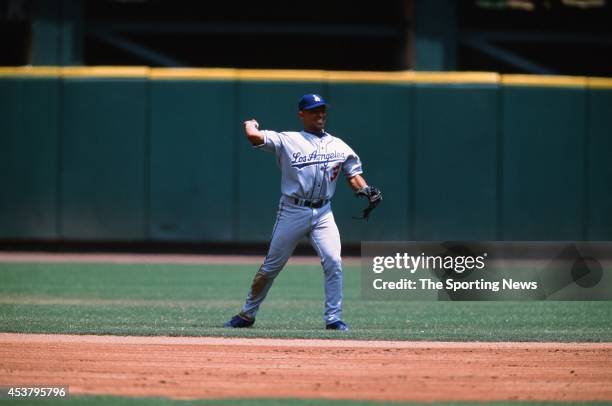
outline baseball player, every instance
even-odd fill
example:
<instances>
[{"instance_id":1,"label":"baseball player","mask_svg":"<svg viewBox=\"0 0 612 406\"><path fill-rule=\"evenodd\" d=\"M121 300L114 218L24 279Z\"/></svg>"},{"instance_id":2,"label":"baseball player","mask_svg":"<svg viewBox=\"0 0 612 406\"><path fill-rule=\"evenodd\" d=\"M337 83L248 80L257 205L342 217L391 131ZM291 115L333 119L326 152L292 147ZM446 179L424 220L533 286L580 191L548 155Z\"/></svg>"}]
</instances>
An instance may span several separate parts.
<instances>
[{"instance_id":1,"label":"baseball player","mask_svg":"<svg viewBox=\"0 0 612 406\"><path fill-rule=\"evenodd\" d=\"M254 148L274 153L281 171L281 198L268 252L262 265L256 273L242 310L224 325L230 328L244 328L254 325L257 312L277 276L289 259L300 239L307 236L320 258L324 272L325 284L325 303L324 320L327 329L346 331L350 328L342 319L343 281L340 237L331 208L330 202L336 188L337 179L342 172L357 195L367 197L369 204L363 215L366 220L370 211L383 199L379 190L368 186L362 175L362 166L359 157L346 143L325 131L327 103L319 94L305 94L298 103L298 111L304 130L299 132L260 130L258 122L254 119L243 122L246 136Z\"/></svg>"}]
</instances>

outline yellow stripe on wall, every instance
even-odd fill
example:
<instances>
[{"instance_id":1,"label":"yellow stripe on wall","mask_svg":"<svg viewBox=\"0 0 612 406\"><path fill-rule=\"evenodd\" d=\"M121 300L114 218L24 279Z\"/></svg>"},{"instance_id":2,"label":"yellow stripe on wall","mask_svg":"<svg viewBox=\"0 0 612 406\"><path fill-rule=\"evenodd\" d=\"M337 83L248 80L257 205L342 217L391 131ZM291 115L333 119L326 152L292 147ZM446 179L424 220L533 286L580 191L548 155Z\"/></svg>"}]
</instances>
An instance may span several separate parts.
<instances>
[{"instance_id":1,"label":"yellow stripe on wall","mask_svg":"<svg viewBox=\"0 0 612 406\"><path fill-rule=\"evenodd\" d=\"M587 78L587 86L590 88L611 89L612 87L612 78L606 78L591 77Z\"/></svg>"},{"instance_id":2,"label":"yellow stripe on wall","mask_svg":"<svg viewBox=\"0 0 612 406\"><path fill-rule=\"evenodd\" d=\"M238 69L224 68L151 68L150 70L149 77L154 80L235 80L238 76Z\"/></svg>"},{"instance_id":3,"label":"yellow stripe on wall","mask_svg":"<svg viewBox=\"0 0 612 406\"><path fill-rule=\"evenodd\" d=\"M326 76L327 81L334 82L366 83L402 83L409 82L414 76L414 72L410 71L396 72L384 72L362 71L327 71L325 76Z\"/></svg>"},{"instance_id":4,"label":"yellow stripe on wall","mask_svg":"<svg viewBox=\"0 0 612 406\"><path fill-rule=\"evenodd\" d=\"M238 78L241 80L268 81L289 81L320 82L325 81L326 76L325 71L317 70L292 70L260 69L238 69Z\"/></svg>"},{"instance_id":5,"label":"yellow stripe on wall","mask_svg":"<svg viewBox=\"0 0 612 406\"><path fill-rule=\"evenodd\" d=\"M29 77L101 77L120 78L125 77L148 78L150 68L146 67L123 67L107 66L79 67L27 66L21 67L0 67L0 76Z\"/></svg>"},{"instance_id":6,"label":"yellow stripe on wall","mask_svg":"<svg viewBox=\"0 0 612 406\"><path fill-rule=\"evenodd\" d=\"M506 74L501 76L501 82L503 85L518 86L550 87L586 87L588 78L580 76L562 76L540 75L507 74Z\"/></svg>"},{"instance_id":7,"label":"yellow stripe on wall","mask_svg":"<svg viewBox=\"0 0 612 406\"><path fill-rule=\"evenodd\" d=\"M62 77L94 77L139 78L148 78L150 68L146 67L125 67L103 66L84 67L78 66L80 67L66 67L62 68Z\"/></svg>"},{"instance_id":8,"label":"yellow stripe on wall","mask_svg":"<svg viewBox=\"0 0 612 406\"><path fill-rule=\"evenodd\" d=\"M418 83L429 83L452 84L500 84L500 76L498 73L490 72L416 72L415 75L414 81Z\"/></svg>"},{"instance_id":9,"label":"yellow stripe on wall","mask_svg":"<svg viewBox=\"0 0 612 406\"><path fill-rule=\"evenodd\" d=\"M23 67L0 67L0 77L12 76L15 77L57 77L61 76L62 72L62 67L44 66L38 66L34 67L30 66L25 66Z\"/></svg>"},{"instance_id":10,"label":"yellow stripe on wall","mask_svg":"<svg viewBox=\"0 0 612 406\"><path fill-rule=\"evenodd\" d=\"M395 84L401 83L410 84L497 84L509 86L566 87L612 89L612 78L603 78L576 76L561 76L510 74L500 74L493 72L433 72L397 71L391 72L349 71L297 70L210 68L159 68L137 67L97 66L63 67L51 66L24 66L22 67L0 67L0 77L64 77L73 78L84 77L139 78L157 80L222 80L267 81L320 82L337 82Z\"/></svg>"}]
</instances>

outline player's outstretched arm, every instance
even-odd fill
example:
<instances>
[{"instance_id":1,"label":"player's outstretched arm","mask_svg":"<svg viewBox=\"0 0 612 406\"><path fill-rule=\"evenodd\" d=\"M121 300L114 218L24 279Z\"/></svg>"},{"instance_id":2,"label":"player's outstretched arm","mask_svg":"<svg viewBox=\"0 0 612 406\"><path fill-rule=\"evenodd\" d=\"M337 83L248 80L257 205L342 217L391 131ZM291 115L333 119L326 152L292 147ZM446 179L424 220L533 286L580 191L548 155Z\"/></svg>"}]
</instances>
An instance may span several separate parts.
<instances>
[{"instance_id":1,"label":"player's outstretched arm","mask_svg":"<svg viewBox=\"0 0 612 406\"><path fill-rule=\"evenodd\" d=\"M260 145L264 143L264 137L263 133L259 129L259 124L255 119L251 119L244 122L244 128L246 136L250 143L254 146Z\"/></svg>"},{"instance_id":2,"label":"player's outstretched arm","mask_svg":"<svg viewBox=\"0 0 612 406\"><path fill-rule=\"evenodd\" d=\"M368 220L369 216L372 211L382 200L382 193L377 188L367 185L367 183L363 177L359 175L356 175L348 179L348 181L351 187L355 192L356 196L360 197L361 196L368 198L368 205L363 212L362 217L353 217L355 218Z\"/></svg>"},{"instance_id":3,"label":"player's outstretched arm","mask_svg":"<svg viewBox=\"0 0 612 406\"><path fill-rule=\"evenodd\" d=\"M368 186L367 183L364 178L360 175L356 175L348 179L348 181L350 185L354 192L357 192L362 189Z\"/></svg>"}]
</instances>

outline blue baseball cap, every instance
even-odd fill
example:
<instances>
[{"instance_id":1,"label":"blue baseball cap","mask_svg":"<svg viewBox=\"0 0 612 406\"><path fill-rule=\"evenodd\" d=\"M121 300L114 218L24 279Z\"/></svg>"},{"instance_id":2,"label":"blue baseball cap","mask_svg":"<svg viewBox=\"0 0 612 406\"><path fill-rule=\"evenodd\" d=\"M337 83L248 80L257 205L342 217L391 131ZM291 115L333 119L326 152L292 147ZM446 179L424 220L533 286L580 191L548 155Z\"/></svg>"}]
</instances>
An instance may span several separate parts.
<instances>
[{"instance_id":1,"label":"blue baseball cap","mask_svg":"<svg viewBox=\"0 0 612 406\"><path fill-rule=\"evenodd\" d=\"M305 94L300 100L298 105L300 110L308 110L313 109L320 106L327 106L327 104L321 96L317 94Z\"/></svg>"}]
</instances>

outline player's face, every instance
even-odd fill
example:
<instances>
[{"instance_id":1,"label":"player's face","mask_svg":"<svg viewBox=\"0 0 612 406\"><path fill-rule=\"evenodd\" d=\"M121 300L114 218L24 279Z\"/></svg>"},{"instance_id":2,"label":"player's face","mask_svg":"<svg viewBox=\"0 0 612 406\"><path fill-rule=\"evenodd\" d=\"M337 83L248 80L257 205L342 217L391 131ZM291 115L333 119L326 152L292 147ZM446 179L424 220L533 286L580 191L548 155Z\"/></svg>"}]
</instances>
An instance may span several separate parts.
<instances>
[{"instance_id":1,"label":"player's face","mask_svg":"<svg viewBox=\"0 0 612 406\"><path fill-rule=\"evenodd\" d=\"M299 115L302 120L304 125L304 129L309 132L318 133L322 132L325 128L326 116L326 106L321 106L316 108L308 110L299 111Z\"/></svg>"}]
</instances>

